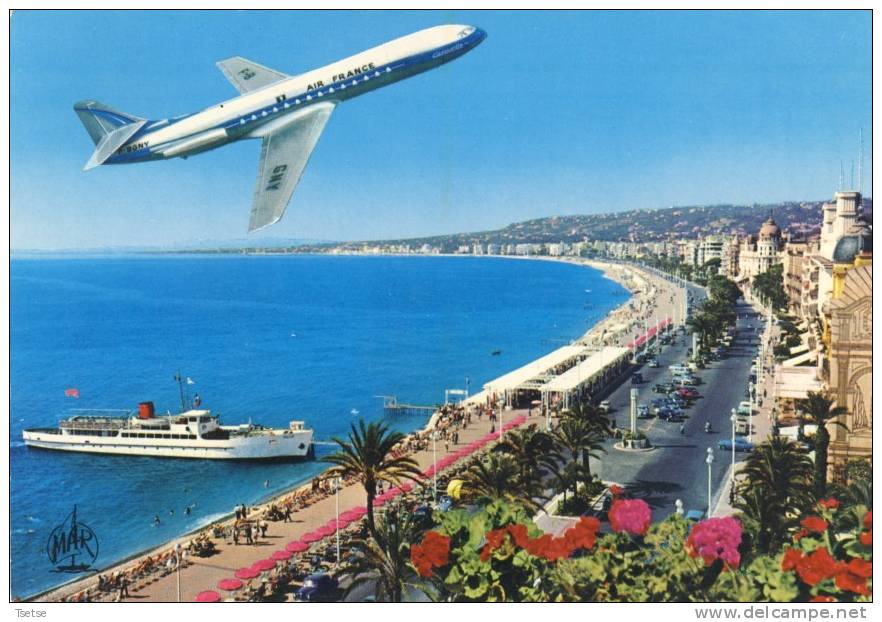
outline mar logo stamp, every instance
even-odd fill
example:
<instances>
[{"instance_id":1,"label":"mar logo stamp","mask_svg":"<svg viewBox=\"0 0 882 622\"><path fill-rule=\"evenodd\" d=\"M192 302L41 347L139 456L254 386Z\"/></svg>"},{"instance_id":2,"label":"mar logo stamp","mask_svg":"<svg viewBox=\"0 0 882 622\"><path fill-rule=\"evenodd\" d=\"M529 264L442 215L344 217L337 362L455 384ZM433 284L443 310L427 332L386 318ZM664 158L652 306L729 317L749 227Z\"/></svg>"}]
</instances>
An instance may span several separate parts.
<instances>
[{"instance_id":1,"label":"mar logo stamp","mask_svg":"<svg viewBox=\"0 0 882 622\"><path fill-rule=\"evenodd\" d=\"M47 541L46 548L47 555L56 572L78 573L91 569L92 564L96 561L99 549L98 539L94 531L86 524L77 520L77 510L75 505L73 511L66 517L64 521L53 529Z\"/></svg>"}]
</instances>

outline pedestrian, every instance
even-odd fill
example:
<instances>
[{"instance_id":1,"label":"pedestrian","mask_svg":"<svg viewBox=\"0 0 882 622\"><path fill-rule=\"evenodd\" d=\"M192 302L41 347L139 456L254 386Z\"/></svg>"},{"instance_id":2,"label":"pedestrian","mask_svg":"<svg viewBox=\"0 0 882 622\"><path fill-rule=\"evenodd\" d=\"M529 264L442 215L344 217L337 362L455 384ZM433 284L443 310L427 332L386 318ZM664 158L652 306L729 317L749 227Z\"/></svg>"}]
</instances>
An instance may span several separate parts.
<instances>
[{"instance_id":1,"label":"pedestrian","mask_svg":"<svg viewBox=\"0 0 882 622\"><path fill-rule=\"evenodd\" d=\"M121 599L125 597L129 597L128 584L128 579L126 574L122 574L120 578L120 582L119 597Z\"/></svg>"},{"instance_id":2,"label":"pedestrian","mask_svg":"<svg viewBox=\"0 0 882 622\"><path fill-rule=\"evenodd\" d=\"M284 522L286 523L290 522L291 514L291 508L290 504L285 506L284 515Z\"/></svg>"},{"instance_id":3,"label":"pedestrian","mask_svg":"<svg viewBox=\"0 0 882 622\"><path fill-rule=\"evenodd\" d=\"M260 522L261 537L266 538L266 532L268 528L268 523L264 520Z\"/></svg>"},{"instance_id":4,"label":"pedestrian","mask_svg":"<svg viewBox=\"0 0 882 622\"><path fill-rule=\"evenodd\" d=\"M237 524L233 526L233 539L234 545L238 546L239 544L240 530L238 524Z\"/></svg>"},{"instance_id":5,"label":"pedestrian","mask_svg":"<svg viewBox=\"0 0 882 622\"><path fill-rule=\"evenodd\" d=\"M254 541L252 535L252 529L250 524L245 525L245 532L246 544L254 544Z\"/></svg>"}]
</instances>

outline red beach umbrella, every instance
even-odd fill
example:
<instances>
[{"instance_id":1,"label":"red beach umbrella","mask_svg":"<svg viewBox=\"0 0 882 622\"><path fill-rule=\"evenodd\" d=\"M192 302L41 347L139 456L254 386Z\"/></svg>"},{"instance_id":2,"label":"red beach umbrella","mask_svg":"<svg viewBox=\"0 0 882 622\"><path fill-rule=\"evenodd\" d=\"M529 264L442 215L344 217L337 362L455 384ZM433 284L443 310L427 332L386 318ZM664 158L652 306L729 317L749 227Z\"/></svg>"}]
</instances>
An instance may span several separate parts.
<instances>
[{"instance_id":1,"label":"red beach umbrella","mask_svg":"<svg viewBox=\"0 0 882 622\"><path fill-rule=\"evenodd\" d=\"M372 505L375 507L379 507L383 506L386 502L385 498L378 497L373 500L373 501Z\"/></svg>"},{"instance_id":2,"label":"red beach umbrella","mask_svg":"<svg viewBox=\"0 0 882 622\"><path fill-rule=\"evenodd\" d=\"M302 542L307 543L311 543L319 541L323 537L315 531L313 532L309 532L305 534L300 538Z\"/></svg>"},{"instance_id":3,"label":"red beach umbrella","mask_svg":"<svg viewBox=\"0 0 882 622\"><path fill-rule=\"evenodd\" d=\"M263 559L256 562L252 565L252 569L262 572L268 571L276 567L276 560L272 559Z\"/></svg>"},{"instance_id":4,"label":"red beach umbrella","mask_svg":"<svg viewBox=\"0 0 882 622\"><path fill-rule=\"evenodd\" d=\"M293 554L291 552L284 550L277 550L271 554L270 559L278 561L283 561L287 560L291 558Z\"/></svg>"},{"instance_id":5,"label":"red beach umbrella","mask_svg":"<svg viewBox=\"0 0 882 622\"><path fill-rule=\"evenodd\" d=\"M405 492L410 492L413 488L413 484L409 482L405 482L401 484L400 489Z\"/></svg>"},{"instance_id":6,"label":"red beach umbrella","mask_svg":"<svg viewBox=\"0 0 882 622\"><path fill-rule=\"evenodd\" d=\"M366 506L359 506L350 511L357 512L359 517L359 518L367 514L367 510Z\"/></svg>"},{"instance_id":7,"label":"red beach umbrella","mask_svg":"<svg viewBox=\"0 0 882 622\"><path fill-rule=\"evenodd\" d=\"M319 535L323 538L331 535L335 533L336 529L331 527L327 525L324 525L315 530L315 533Z\"/></svg>"},{"instance_id":8,"label":"red beach umbrella","mask_svg":"<svg viewBox=\"0 0 882 622\"><path fill-rule=\"evenodd\" d=\"M215 602L219 602L221 599L221 595L217 592L210 590L199 592L194 600L197 602L211 603Z\"/></svg>"},{"instance_id":9,"label":"red beach umbrella","mask_svg":"<svg viewBox=\"0 0 882 622\"><path fill-rule=\"evenodd\" d=\"M251 567L239 568L234 574L236 578L245 580L252 579L259 576L260 572Z\"/></svg>"},{"instance_id":10,"label":"red beach umbrella","mask_svg":"<svg viewBox=\"0 0 882 622\"><path fill-rule=\"evenodd\" d=\"M307 551L309 548L309 544L298 540L287 543L285 549L293 553L299 553Z\"/></svg>"},{"instance_id":11,"label":"red beach umbrella","mask_svg":"<svg viewBox=\"0 0 882 622\"><path fill-rule=\"evenodd\" d=\"M224 579L218 582L217 587L222 590L230 591L234 591L239 589L243 586L243 582L241 580L234 578L227 578L229 579Z\"/></svg>"},{"instance_id":12,"label":"red beach umbrella","mask_svg":"<svg viewBox=\"0 0 882 622\"><path fill-rule=\"evenodd\" d=\"M352 521L357 519L361 517L361 514L354 510L349 510L340 514L340 520Z\"/></svg>"}]
</instances>

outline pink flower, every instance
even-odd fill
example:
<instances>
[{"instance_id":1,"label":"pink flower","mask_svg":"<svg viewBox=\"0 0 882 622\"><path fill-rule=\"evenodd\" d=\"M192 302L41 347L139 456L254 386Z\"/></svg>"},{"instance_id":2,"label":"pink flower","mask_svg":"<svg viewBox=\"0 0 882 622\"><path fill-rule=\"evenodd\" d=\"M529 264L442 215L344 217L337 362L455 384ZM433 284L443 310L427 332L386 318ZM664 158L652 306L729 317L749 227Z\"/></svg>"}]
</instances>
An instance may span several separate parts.
<instances>
[{"instance_id":1,"label":"pink flower","mask_svg":"<svg viewBox=\"0 0 882 622\"><path fill-rule=\"evenodd\" d=\"M612 528L616 532L625 532L634 535L645 535L651 523L651 511L647 503L640 499L625 500L623 499L616 499L613 503L609 512L609 518Z\"/></svg>"},{"instance_id":2,"label":"pink flower","mask_svg":"<svg viewBox=\"0 0 882 622\"><path fill-rule=\"evenodd\" d=\"M701 556L707 566L711 565L716 559L720 559L731 567L737 567L740 562L740 554L738 550L742 539L742 530L740 522L731 516L723 518L710 518L696 524L692 529L687 540L687 548L692 556Z\"/></svg>"}]
</instances>

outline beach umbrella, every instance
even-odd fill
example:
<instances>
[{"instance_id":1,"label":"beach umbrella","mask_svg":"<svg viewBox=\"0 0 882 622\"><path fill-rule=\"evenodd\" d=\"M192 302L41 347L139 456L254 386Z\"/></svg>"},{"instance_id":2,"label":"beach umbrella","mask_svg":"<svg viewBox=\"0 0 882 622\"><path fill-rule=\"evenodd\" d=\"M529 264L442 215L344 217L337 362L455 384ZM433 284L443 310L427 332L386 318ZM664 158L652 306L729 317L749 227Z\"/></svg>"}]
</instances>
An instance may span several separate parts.
<instances>
[{"instance_id":1,"label":"beach umbrella","mask_svg":"<svg viewBox=\"0 0 882 622\"><path fill-rule=\"evenodd\" d=\"M252 568L260 572L265 572L275 568L276 564L276 560L272 559L263 559L259 560L252 565Z\"/></svg>"},{"instance_id":2,"label":"beach umbrella","mask_svg":"<svg viewBox=\"0 0 882 622\"><path fill-rule=\"evenodd\" d=\"M398 487L404 492L410 492L413 488L413 484L409 482L404 482Z\"/></svg>"},{"instance_id":3,"label":"beach umbrella","mask_svg":"<svg viewBox=\"0 0 882 622\"><path fill-rule=\"evenodd\" d=\"M300 537L302 542L307 543L311 543L319 541L323 537L315 532L309 532Z\"/></svg>"},{"instance_id":4,"label":"beach umbrella","mask_svg":"<svg viewBox=\"0 0 882 622\"><path fill-rule=\"evenodd\" d=\"M386 500L387 499L378 497L373 500L372 506L373 504L373 507L379 507L383 506L386 502Z\"/></svg>"},{"instance_id":5,"label":"beach umbrella","mask_svg":"<svg viewBox=\"0 0 882 622\"><path fill-rule=\"evenodd\" d=\"M361 517L361 514L354 510L349 510L340 514L340 520L352 521L357 519Z\"/></svg>"},{"instance_id":6,"label":"beach umbrella","mask_svg":"<svg viewBox=\"0 0 882 622\"><path fill-rule=\"evenodd\" d=\"M324 525L315 530L315 533L319 535L323 538L331 535L336 532L336 528L333 528L327 525Z\"/></svg>"},{"instance_id":7,"label":"beach umbrella","mask_svg":"<svg viewBox=\"0 0 882 622\"><path fill-rule=\"evenodd\" d=\"M359 517L363 516L367 514L367 510L366 506L357 506L357 507L350 511L356 512L358 513Z\"/></svg>"},{"instance_id":8,"label":"beach umbrella","mask_svg":"<svg viewBox=\"0 0 882 622\"><path fill-rule=\"evenodd\" d=\"M221 599L221 595L217 592L210 590L199 592L194 600L197 602L203 602L208 603L219 602Z\"/></svg>"},{"instance_id":9,"label":"beach umbrella","mask_svg":"<svg viewBox=\"0 0 882 622\"><path fill-rule=\"evenodd\" d=\"M271 559L278 561L283 561L288 560L294 555L290 552L285 550L277 550L270 555Z\"/></svg>"},{"instance_id":10,"label":"beach umbrella","mask_svg":"<svg viewBox=\"0 0 882 622\"><path fill-rule=\"evenodd\" d=\"M224 579L218 582L217 587L222 590L230 591L234 591L239 589L243 586L243 582L241 580L234 578L227 578L229 579Z\"/></svg>"},{"instance_id":11,"label":"beach umbrella","mask_svg":"<svg viewBox=\"0 0 882 622\"><path fill-rule=\"evenodd\" d=\"M252 579L258 576L260 572L251 567L239 568L234 574L236 578L246 580Z\"/></svg>"},{"instance_id":12,"label":"beach umbrella","mask_svg":"<svg viewBox=\"0 0 882 622\"><path fill-rule=\"evenodd\" d=\"M287 543L285 549L293 553L299 553L307 551L309 548L309 544L298 540Z\"/></svg>"}]
</instances>

